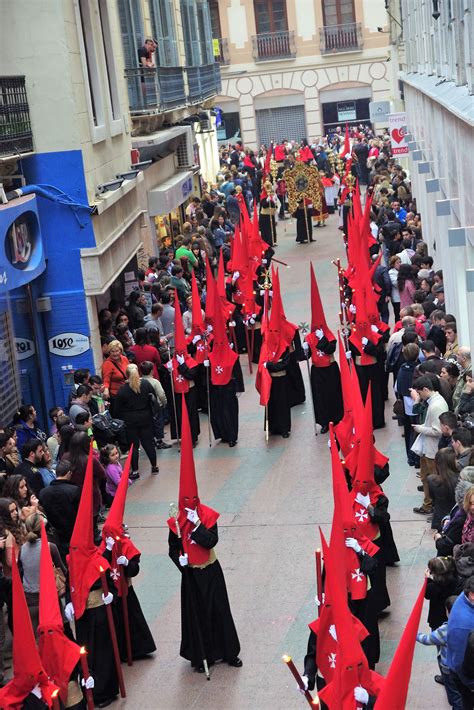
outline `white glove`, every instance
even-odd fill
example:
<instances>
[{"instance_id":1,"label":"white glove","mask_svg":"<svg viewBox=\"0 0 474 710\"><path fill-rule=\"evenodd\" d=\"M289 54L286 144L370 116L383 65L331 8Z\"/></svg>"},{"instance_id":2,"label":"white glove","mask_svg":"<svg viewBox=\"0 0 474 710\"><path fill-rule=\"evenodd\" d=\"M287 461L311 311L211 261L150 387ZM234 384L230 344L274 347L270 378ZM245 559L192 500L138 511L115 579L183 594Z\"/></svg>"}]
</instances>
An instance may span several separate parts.
<instances>
[{"instance_id":1,"label":"white glove","mask_svg":"<svg viewBox=\"0 0 474 710\"><path fill-rule=\"evenodd\" d=\"M179 562L180 566L184 567L188 565L188 555L186 554L179 556Z\"/></svg>"},{"instance_id":2,"label":"white glove","mask_svg":"<svg viewBox=\"0 0 474 710\"><path fill-rule=\"evenodd\" d=\"M309 350L309 345L305 340L302 345L304 351L306 354Z\"/></svg>"},{"instance_id":3,"label":"white glove","mask_svg":"<svg viewBox=\"0 0 474 710\"><path fill-rule=\"evenodd\" d=\"M109 537L106 538L106 548L109 552L110 551L112 550L114 545L115 545L115 539L109 536Z\"/></svg>"},{"instance_id":4,"label":"white glove","mask_svg":"<svg viewBox=\"0 0 474 710\"><path fill-rule=\"evenodd\" d=\"M352 358L352 354L350 350L349 350L345 352L346 358L348 360L350 360Z\"/></svg>"},{"instance_id":5,"label":"white glove","mask_svg":"<svg viewBox=\"0 0 474 710\"><path fill-rule=\"evenodd\" d=\"M171 371L173 368L173 364L172 360L169 360L166 364L167 369L169 369Z\"/></svg>"},{"instance_id":6,"label":"white glove","mask_svg":"<svg viewBox=\"0 0 474 710\"><path fill-rule=\"evenodd\" d=\"M298 691L304 694L305 692L308 688L308 678L306 675L302 675L301 678L302 681L304 685L304 689L302 689L298 684L297 687Z\"/></svg>"},{"instance_id":7,"label":"white glove","mask_svg":"<svg viewBox=\"0 0 474 710\"><path fill-rule=\"evenodd\" d=\"M376 325L372 324L374 325L371 325L371 328L372 332L377 333L378 333L378 329Z\"/></svg>"},{"instance_id":8,"label":"white glove","mask_svg":"<svg viewBox=\"0 0 474 710\"><path fill-rule=\"evenodd\" d=\"M192 339L192 343L195 344L200 340L201 340L201 335L197 335Z\"/></svg>"},{"instance_id":9,"label":"white glove","mask_svg":"<svg viewBox=\"0 0 474 710\"><path fill-rule=\"evenodd\" d=\"M261 263L265 265L267 264L267 259L262 259L262 262Z\"/></svg>"},{"instance_id":10,"label":"white glove","mask_svg":"<svg viewBox=\"0 0 474 710\"><path fill-rule=\"evenodd\" d=\"M183 355L181 355L177 354L176 357L178 364L181 365L184 363L185 359Z\"/></svg>"},{"instance_id":11,"label":"white glove","mask_svg":"<svg viewBox=\"0 0 474 710\"><path fill-rule=\"evenodd\" d=\"M185 511L187 511L187 519L194 524L196 524L199 520L199 516L196 509L185 508Z\"/></svg>"},{"instance_id":12,"label":"white glove","mask_svg":"<svg viewBox=\"0 0 474 710\"><path fill-rule=\"evenodd\" d=\"M264 369L265 368L267 368L267 364L269 363L265 362L263 364Z\"/></svg>"},{"instance_id":13,"label":"white glove","mask_svg":"<svg viewBox=\"0 0 474 710\"><path fill-rule=\"evenodd\" d=\"M264 290L260 290L260 296L264 296L265 292Z\"/></svg>"},{"instance_id":14,"label":"white glove","mask_svg":"<svg viewBox=\"0 0 474 710\"><path fill-rule=\"evenodd\" d=\"M229 325L230 327L234 327L236 326L236 322L234 321L229 321Z\"/></svg>"},{"instance_id":15,"label":"white glove","mask_svg":"<svg viewBox=\"0 0 474 710\"><path fill-rule=\"evenodd\" d=\"M90 676L86 679L82 678L81 685L87 689L92 689L96 686L95 685L94 677Z\"/></svg>"},{"instance_id":16,"label":"white glove","mask_svg":"<svg viewBox=\"0 0 474 710\"><path fill-rule=\"evenodd\" d=\"M356 306L354 304L350 304L349 307L349 311L354 314L356 313Z\"/></svg>"},{"instance_id":17,"label":"white glove","mask_svg":"<svg viewBox=\"0 0 474 710\"><path fill-rule=\"evenodd\" d=\"M68 622L72 622L74 618L74 609L73 604L70 602L66 604L64 611L65 616Z\"/></svg>"},{"instance_id":18,"label":"white glove","mask_svg":"<svg viewBox=\"0 0 474 710\"><path fill-rule=\"evenodd\" d=\"M119 565L126 566L124 567L128 566L129 562L128 558L126 556L122 555L118 556L116 562Z\"/></svg>"},{"instance_id":19,"label":"white glove","mask_svg":"<svg viewBox=\"0 0 474 710\"><path fill-rule=\"evenodd\" d=\"M234 344L233 342L229 344L229 346L233 351L234 347Z\"/></svg>"},{"instance_id":20,"label":"white glove","mask_svg":"<svg viewBox=\"0 0 474 710\"><path fill-rule=\"evenodd\" d=\"M207 332L210 333L213 331L213 327L212 325L208 325L207 328Z\"/></svg>"},{"instance_id":21,"label":"white glove","mask_svg":"<svg viewBox=\"0 0 474 710\"><path fill-rule=\"evenodd\" d=\"M203 364L206 368L210 366L210 361L207 359L203 361Z\"/></svg>"},{"instance_id":22,"label":"white glove","mask_svg":"<svg viewBox=\"0 0 474 710\"><path fill-rule=\"evenodd\" d=\"M102 592L102 600L105 605L108 605L112 603L114 599L114 597L112 593L110 592L106 595L105 596Z\"/></svg>"},{"instance_id":23,"label":"white glove","mask_svg":"<svg viewBox=\"0 0 474 710\"><path fill-rule=\"evenodd\" d=\"M368 703L369 699L369 695L366 689L365 689L361 686L357 686L354 690L354 697L356 701L365 705Z\"/></svg>"},{"instance_id":24,"label":"white glove","mask_svg":"<svg viewBox=\"0 0 474 710\"><path fill-rule=\"evenodd\" d=\"M346 547L351 548L357 553L359 553L362 549L360 545L356 539L351 537L347 538L346 537L345 543Z\"/></svg>"},{"instance_id":25,"label":"white glove","mask_svg":"<svg viewBox=\"0 0 474 710\"><path fill-rule=\"evenodd\" d=\"M368 507L370 503L370 494L364 495L360 492L358 492L355 499L358 502L366 508L368 508Z\"/></svg>"},{"instance_id":26,"label":"white glove","mask_svg":"<svg viewBox=\"0 0 474 710\"><path fill-rule=\"evenodd\" d=\"M251 317L249 320L249 324L252 325L254 325L256 321L255 318Z\"/></svg>"},{"instance_id":27,"label":"white glove","mask_svg":"<svg viewBox=\"0 0 474 710\"><path fill-rule=\"evenodd\" d=\"M362 340L362 345L365 347L368 343L368 338L364 337L362 337L361 342Z\"/></svg>"},{"instance_id":28,"label":"white glove","mask_svg":"<svg viewBox=\"0 0 474 710\"><path fill-rule=\"evenodd\" d=\"M41 689L40 688L39 684L36 684L34 688L31 691L31 693L37 697L39 699L43 698L42 697Z\"/></svg>"},{"instance_id":29,"label":"white glove","mask_svg":"<svg viewBox=\"0 0 474 710\"><path fill-rule=\"evenodd\" d=\"M235 271L233 274L232 279L234 282L240 277L240 273L239 271Z\"/></svg>"},{"instance_id":30,"label":"white glove","mask_svg":"<svg viewBox=\"0 0 474 710\"><path fill-rule=\"evenodd\" d=\"M315 331L315 335L320 339L324 337L324 333L322 329L316 329Z\"/></svg>"}]
</instances>

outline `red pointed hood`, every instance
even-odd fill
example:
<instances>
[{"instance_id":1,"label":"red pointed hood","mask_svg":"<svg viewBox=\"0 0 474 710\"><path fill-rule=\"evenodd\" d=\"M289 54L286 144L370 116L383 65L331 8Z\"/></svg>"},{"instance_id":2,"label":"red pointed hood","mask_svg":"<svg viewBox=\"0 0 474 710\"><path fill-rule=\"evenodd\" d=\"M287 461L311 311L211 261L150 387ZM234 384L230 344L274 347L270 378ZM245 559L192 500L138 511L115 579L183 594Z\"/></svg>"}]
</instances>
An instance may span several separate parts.
<instances>
[{"instance_id":1,"label":"red pointed hood","mask_svg":"<svg viewBox=\"0 0 474 710\"><path fill-rule=\"evenodd\" d=\"M344 407L344 417L334 428L337 438L339 444L344 458L349 454L353 437L354 420L351 372L350 366L345 353L345 348L339 331L338 333L339 360Z\"/></svg>"},{"instance_id":2,"label":"red pointed hood","mask_svg":"<svg viewBox=\"0 0 474 710\"><path fill-rule=\"evenodd\" d=\"M175 350L175 354L178 354L186 356L188 351L187 350L186 340L183 323L181 309L178 297L177 290L175 289L174 303L175 311L175 333L174 338Z\"/></svg>"},{"instance_id":3,"label":"red pointed hood","mask_svg":"<svg viewBox=\"0 0 474 710\"><path fill-rule=\"evenodd\" d=\"M214 294L216 290L216 285L214 277L212 271L210 263L209 258L206 258L206 292L205 315L205 319L207 324L212 324L214 319L214 315L215 299Z\"/></svg>"},{"instance_id":4,"label":"red pointed hood","mask_svg":"<svg viewBox=\"0 0 474 710\"><path fill-rule=\"evenodd\" d=\"M279 358L284 350L289 347L297 330L296 325L287 320L285 313L281 295L279 272L272 267L272 300L268 330L272 335L272 341L279 341L279 348L275 348L277 353L279 349ZM270 347L270 341L267 342L271 353L273 351ZM274 358L270 358L274 361Z\"/></svg>"},{"instance_id":5,"label":"red pointed hood","mask_svg":"<svg viewBox=\"0 0 474 710\"><path fill-rule=\"evenodd\" d=\"M202 335L205 329L202 314L201 304L195 274L193 269L192 276L192 282L191 284L192 288L191 292L192 296L192 325L191 336Z\"/></svg>"},{"instance_id":6,"label":"red pointed hood","mask_svg":"<svg viewBox=\"0 0 474 710\"><path fill-rule=\"evenodd\" d=\"M4 710L18 710L23 707L23 701L38 683L43 697L48 707L52 707L51 693L58 688L49 681L39 655L32 626L31 619L17 565L16 556L12 555L12 589L13 623L14 630L12 651L13 659L13 679L4 687L0 689L0 707Z\"/></svg>"},{"instance_id":7,"label":"red pointed hood","mask_svg":"<svg viewBox=\"0 0 474 710\"><path fill-rule=\"evenodd\" d=\"M349 134L349 128L347 123L346 122L345 135L344 142L342 150L340 154L340 155L343 159L349 153L350 155L351 151L350 141Z\"/></svg>"},{"instance_id":8,"label":"red pointed hood","mask_svg":"<svg viewBox=\"0 0 474 710\"><path fill-rule=\"evenodd\" d=\"M230 346L228 339L225 325L219 305L219 297L215 292L215 312L212 350L209 356L211 371L210 373L212 384L217 385L223 385L228 384L232 376L232 371L238 356Z\"/></svg>"},{"instance_id":9,"label":"red pointed hood","mask_svg":"<svg viewBox=\"0 0 474 710\"><path fill-rule=\"evenodd\" d=\"M360 440L357 461L357 466L353 482L353 487L356 492L361 492L364 496L376 487L374 476L374 453L371 391L372 383L369 384L360 430Z\"/></svg>"},{"instance_id":10,"label":"red pointed hood","mask_svg":"<svg viewBox=\"0 0 474 710\"><path fill-rule=\"evenodd\" d=\"M376 710L405 710L408 690L412 667L417 632L419 627L424 600L425 591L427 580L425 579L400 640L381 691L374 706Z\"/></svg>"},{"instance_id":11,"label":"red pointed hood","mask_svg":"<svg viewBox=\"0 0 474 710\"><path fill-rule=\"evenodd\" d=\"M93 449L91 443L79 507L70 543L70 550L68 558L70 589L76 619L80 618L85 610L89 591L100 575L100 567L106 570L109 566L108 562L103 558L94 542L93 529Z\"/></svg>"},{"instance_id":12,"label":"red pointed hood","mask_svg":"<svg viewBox=\"0 0 474 710\"><path fill-rule=\"evenodd\" d=\"M112 504L105 523L102 530L102 536L104 540L108 537L113 537L114 539L123 535L123 523L127 494L130 482L129 476L131 464L131 460L133 451L133 443L130 448Z\"/></svg>"},{"instance_id":13,"label":"red pointed hood","mask_svg":"<svg viewBox=\"0 0 474 710\"><path fill-rule=\"evenodd\" d=\"M41 660L48 677L59 687L61 700L65 703L68 691L68 684L72 673L80 658L80 647L65 636L56 586L52 559L45 528L42 523L41 538L40 577L39 612L38 644Z\"/></svg>"},{"instance_id":14,"label":"red pointed hood","mask_svg":"<svg viewBox=\"0 0 474 710\"><path fill-rule=\"evenodd\" d=\"M326 338L329 340L335 340L335 337L331 330L328 328L322 304L319 290L312 263L310 263L311 300L311 332L313 332L317 329L322 329Z\"/></svg>"},{"instance_id":15,"label":"red pointed hood","mask_svg":"<svg viewBox=\"0 0 474 710\"><path fill-rule=\"evenodd\" d=\"M203 564L209 560L209 550L202 547L191 540L190 536L195 526L187 518L186 508L197 509L200 521L205 527L210 528L216 523L219 516L218 512L204 505L200 502L197 483L189 418L185 398L183 394L182 399L181 455L178 506L178 520L182 541L183 551L188 554L190 564L198 565ZM176 521L170 517L167 522L170 529L176 533Z\"/></svg>"},{"instance_id":16,"label":"red pointed hood","mask_svg":"<svg viewBox=\"0 0 474 710\"><path fill-rule=\"evenodd\" d=\"M270 168L271 161L273 152L273 143L271 143L265 159L262 181L263 183L269 175L270 176L271 169Z\"/></svg>"},{"instance_id":17,"label":"red pointed hood","mask_svg":"<svg viewBox=\"0 0 474 710\"><path fill-rule=\"evenodd\" d=\"M216 286L221 304L221 310L225 321L230 319L235 309L235 306L227 300L225 282L225 272L222 249L221 248L219 256L217 279Z\"/></svg>"},{"instance_id":18,"label":"red pointed hood","mask_svg":"<svg viewBox=\"0 0 474 710\"><path fill-rule=\"evenodd\" d=\"M352 505L352 501L348 489L341 460L338 452L335 440L333 423L330 423L330 432L332 475L334 506L333 518L331 532L331 546L333 539L338 540L340 535L344 530L348 531L347 536L355 535L356 524Z\"/></svg>"}]
</instances>

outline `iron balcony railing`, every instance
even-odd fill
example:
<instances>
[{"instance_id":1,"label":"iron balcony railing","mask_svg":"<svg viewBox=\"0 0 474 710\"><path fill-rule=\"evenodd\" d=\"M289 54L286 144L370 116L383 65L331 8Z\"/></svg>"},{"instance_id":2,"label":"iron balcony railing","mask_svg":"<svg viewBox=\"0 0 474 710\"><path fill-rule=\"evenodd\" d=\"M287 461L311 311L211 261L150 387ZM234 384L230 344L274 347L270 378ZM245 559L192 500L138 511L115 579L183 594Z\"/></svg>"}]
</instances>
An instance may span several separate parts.
<instances>
[{"instance_id":1,"label":"iron balcony railing","mask_svg":"<svg viewBox=\"0 0 474 710\"><path fill-rule=\"evenodd\" d=\"M294 31L280 31L270 33L261 33L252 37L253 49L253 56L256 61L260 61L290 58L296 57L296 49Z\"/></svg>"},{"instance_id":2,"label":"iron balcony railing","mask_svg":"<svg viewBox=\"0 0 474 710\"><path fill-rule=\"evenodd\" d=\"M215 38L213 41L214 51L214 55L216 63L223 65L227 65L230 63L230 59L228 42L228 38Z\"/></svg>"},{"instance_id":3,"label":"iron balcony railing","mask_svg":"<svg viewBox=\"0 0 474 710\"><path fill-rule=\"evenodd\" d=\"M24 76L0 76L0 157L6 157L33 151L33 137L30 119L28 101L26 92Z\"/></svg>"},{"instance_id":4,"label":"iron balcony railing","mask_svg":"<svg viewBox=\"0 0 474 710\"><path fill-rule=\"evenodd\" d=\"M187 100L184 77L184 67L142 67L134 69L125 69L125 76L128 84L129 104L131 113L144 113L155 110L163 111L186 105Z\"/></svg>"},{"instance_id":5,"label":"iron balcony railing","mask_svg":"<svg viewBox=\"0 0 474 710\"><path fill-rule=\"evenodd\" d=\"M188 82L188 94L190 103L201 101L220 93L221 88L220 69L218 64L212 64L195 67L186 67Z\"/></svg>"},{"instance_id":6,"label":"iron balcony railing","mask_svg":"<svg viewBox=\"0 0 474 710\"><path fill-rule=\"evenodd\" d=\"M363 45L362 38L361 23L356 22L337 25L325 26L320 29L320 45L322 54L344 52L361 50Z\"/></svg>"}]
</instances>

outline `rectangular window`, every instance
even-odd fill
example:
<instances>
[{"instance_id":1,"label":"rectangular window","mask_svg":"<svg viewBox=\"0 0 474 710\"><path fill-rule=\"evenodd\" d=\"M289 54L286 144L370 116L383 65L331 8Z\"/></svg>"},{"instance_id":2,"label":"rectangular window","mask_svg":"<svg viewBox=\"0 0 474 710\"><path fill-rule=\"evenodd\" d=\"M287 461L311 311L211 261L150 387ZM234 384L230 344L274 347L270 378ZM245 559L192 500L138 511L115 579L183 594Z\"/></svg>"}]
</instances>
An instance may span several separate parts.
<instances>
[{"instance_id":1,"label":"rectangular window","mask_svg":"<svg viewBox=\"0 0 474 710\"><path fill-rule=\"evenodd\" d=\"M173 0L151 0L150 5L150 13L154 36L158 43L156 62L157 66L163 66L170 67L179 65L178 58L176 34L174 16L174 11Z\"/></svg>"},{"instance_id":2,"label":"rectangular window","mask_svg":"<svg viewBox=\"0 0 474 710\"><path fill-rule=\"evenodd\" d=\"M201 66L201 60L200 43L197 28L196 6L194 0L181 0L180 4L186 59L187 66Z\"/></svg>"},{"instance_id":3,"label":"rectangular window","mask_svg":"<svg viewBox=\"0 0 474 710\"><path fill-rule=\"evenodd\" d=\"M202 64L214 64L214 56L212 44L212 36L211 21L209 7L207 0L197 0L197 7L198 29L201 47Z\"/></svg>"},{"instance_id":4,"label":"rectangular window","mask_svg":"<svg viewBox=\"0 0 474 710\"><path fill-rule=\"evenodd\" d=\"M94 39L91 10L89 0L79 0L75 6L81 55L83 66L87 100L91 122L93 142L98 142L105 139L105 124L104 105L99 74L96 47Z\"/></svg>"},{"instance_id":5,"label":"rectangular window","mask_svg":"<svg viewBox=\"0 0 474 710\"><path fill-rule=\"evenodd\" d=\"M145 40L143 26L143 20L141 10L141 4L140 0L118 0L118 8L125 67L127 69L134 69L139 67L138 51L142 46Z\"/></svg>"},{"instance_id":6,"label":"rectangular window","mask_svg":"<svg viewBox=\"0 0 474 710\"><path fill-rule=\"evenodd\" d=\"M280 32L288 30L286 6L286 0L255 0L254 4L257 32L259 34Z\"/></svg>"},{"instance_id":7,"label":"rectangular window","mask_svg":"<svg viewBox=\"0 0 474 710\"><path fill-rule=\"evenodd\" d=\"M355 22L355 17L354 4L353 0L323 0L323 11L324 25L327 26L347 24Z\"/></svg>"}]
</instances>

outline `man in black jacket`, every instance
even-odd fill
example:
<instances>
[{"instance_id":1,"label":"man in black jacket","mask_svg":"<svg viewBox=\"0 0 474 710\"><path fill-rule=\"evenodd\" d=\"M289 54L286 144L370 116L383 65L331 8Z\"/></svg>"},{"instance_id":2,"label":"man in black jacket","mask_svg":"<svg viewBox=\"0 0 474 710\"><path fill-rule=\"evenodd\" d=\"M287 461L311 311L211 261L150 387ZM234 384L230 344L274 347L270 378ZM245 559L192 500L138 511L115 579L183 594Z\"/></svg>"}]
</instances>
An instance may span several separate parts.
<instances>
[{"instance_id":1,"label":"man in black jacket","mask_svg":"<svg viewBox=\"0 0 474 710\"><path fill-rule=\"evenodd\" d=\"M70 481L71 475L70 462L66 460L61 460L58 465L56 471L56 479L47 487L40 492L39 501L45 512L49 523L53 526L57 535L57 544L61 557L65 560L69 550L69 545L75 522L81 495L81 489Z\"/></svg>"},{"instance_id":2,"label":"man in black jacket","mask_svg":"<svg viewBox=\"0 0 474 710\"><path fill-rule=\"evenodd\" d=\"M14 473L20 475L25 478L29 487L34 494L38 497L40 492L44 486L43 480L38 469L44 454L44 447L43 442L37 439L29 439L23 446L21 451L22 461L15 469Z\"/></svg>"}]
</instances>

